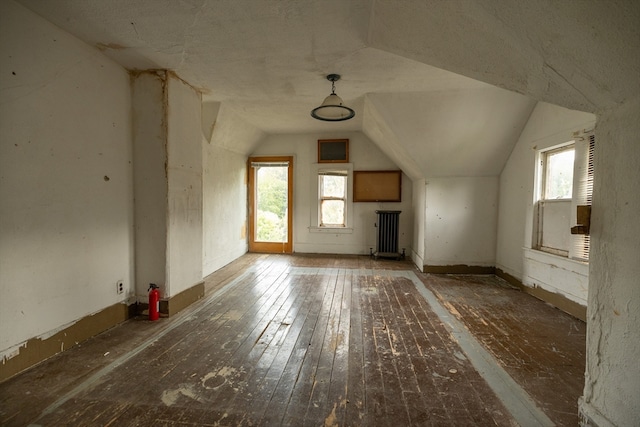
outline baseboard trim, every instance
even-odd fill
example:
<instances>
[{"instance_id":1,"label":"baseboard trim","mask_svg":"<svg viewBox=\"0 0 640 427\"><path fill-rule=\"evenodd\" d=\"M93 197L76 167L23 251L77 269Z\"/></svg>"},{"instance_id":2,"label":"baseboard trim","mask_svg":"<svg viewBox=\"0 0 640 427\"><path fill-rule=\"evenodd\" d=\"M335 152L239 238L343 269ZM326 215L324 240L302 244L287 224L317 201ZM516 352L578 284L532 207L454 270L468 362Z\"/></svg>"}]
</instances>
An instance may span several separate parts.
<instances>
[{"instance_id":1,"label":"baseboard trim","mask_svg":"<svg viewBox=\"0 0 640 427\"><path fill-rule=\"evenodd\" d=\"M169 316L173 316L184 309L197 301L203 297L205 293L204 280L174 296L166 300L160 300L160 312Z\"/></svg>"},{"instance_id":2,"label":"baseboard trim","mask_svg":"<svg viewBox=\"0 0 640 427\"><path fill-rule=\"evenodd\" d=\"M55 355L71 348L84 341L109 329L140 313L142 309L147 309L148 304L130 305L119 303L108 307L94 314L82 318L51 336L45 339L33 338L20 345L17 354L13 357L2 360L0 366L0 383L25 370ZM205 292L204 280L188 289L166 300L162 300L160 304L160 312L169 316L173 316L203 297Z\"/></svg>"},{"instance_id":3,"label":"baseboard trim","mask_svg":"<svg viewBox=\"0 0 640 427\"><path fill-rule=\"evenodd\" d=\"M442 274L487 274L485 275L495 274L495 266L452 265L437 266L433 265L423 265L423 273Z\"/></svg>"},{"instance_id":4,"label":"baseboard trim","mask_svg":"<svg viewBox=\"0 0 640 427\"><path fill-rule=\"evenodd\" d=\"M205 293L205 289L204 280L174 296L169 298L161 299L160 302L159 308L161 316L170 317L175 315L184 309L197 301L203 297ZM138 315L148 315L148 303L144 302L138 303Z\"/></svg>"},{"instance_id":5,"label":"baseboard trim","mask_svg":"<svg viewBox=\"0 0 640 427\"><path fill-rule=\"evenodd\" d=\"M37 337L31 339L20 345L16 356L2 360L0 367L0 382L4 381L25 370L55 355L71 348L82 342L123 322L131 317L136 310L125 304L119 303L108 307L94 314L82 318L51 336L43 339Z\"/></svg>"},{"instance_id":6,"label":"baseboard trim","mask_svg":"<svg viewBox=\"0 0 640 427\"><path fill-rule=\"evenodd\" d=\"M579 400L579 427L615 427L615 424L605 417L597 410L590 405L585 403L583 396Z\"/></svg>"},{"instance_id":7,"label":"baseboard trim","mask_svg":"<svg viewBox=\"0 0 640 427\"><path fill-rule=\"evenodd\" d=\"M586 307L576 302L569 299L563 295L546 290L539 287L530 287L523 284L520 280L498 268L495 268L495 275L503 279L512 285L529 294L541 300L546 302L567 313L585 322L587 316Z\"/></svg>"}]
</instances>

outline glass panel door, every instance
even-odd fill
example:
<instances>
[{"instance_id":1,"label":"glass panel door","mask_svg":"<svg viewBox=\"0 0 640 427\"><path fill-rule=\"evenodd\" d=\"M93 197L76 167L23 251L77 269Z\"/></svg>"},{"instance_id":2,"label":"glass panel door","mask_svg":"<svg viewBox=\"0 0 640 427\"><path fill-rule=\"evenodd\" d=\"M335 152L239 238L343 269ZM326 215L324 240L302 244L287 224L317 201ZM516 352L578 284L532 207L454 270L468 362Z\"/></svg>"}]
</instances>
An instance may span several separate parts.
<instances>
[{"instance_id":1,"label":"glass panel door","mask_svg":"<svg viewBox=\"0 0 640 427\"><path fill-rule=\"evenodd\" d=\"M248 160L249 176L250 234L249 249L253 252L292 253L291 231L292 157L255 157Z\"/></svg>"}]
</instances>

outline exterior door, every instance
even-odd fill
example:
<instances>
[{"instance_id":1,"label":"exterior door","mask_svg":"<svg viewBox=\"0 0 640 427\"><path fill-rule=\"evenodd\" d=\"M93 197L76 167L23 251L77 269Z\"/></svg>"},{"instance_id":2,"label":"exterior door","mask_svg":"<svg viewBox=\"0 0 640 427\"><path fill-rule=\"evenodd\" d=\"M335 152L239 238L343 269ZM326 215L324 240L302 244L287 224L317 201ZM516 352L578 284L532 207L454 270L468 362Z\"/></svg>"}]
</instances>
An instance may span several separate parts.
<instances>
[{"instance_id":1,"label":"exterior door","mask_svg":"<svg viewBox=\"0 0 640 427\"><path fill-rule=\"evenodd\" d=\"M293 248L292 241L292 219L293 157L252 157L248 159L249 211L249 252L291 253Z\"/></svg>"}]
</instances>

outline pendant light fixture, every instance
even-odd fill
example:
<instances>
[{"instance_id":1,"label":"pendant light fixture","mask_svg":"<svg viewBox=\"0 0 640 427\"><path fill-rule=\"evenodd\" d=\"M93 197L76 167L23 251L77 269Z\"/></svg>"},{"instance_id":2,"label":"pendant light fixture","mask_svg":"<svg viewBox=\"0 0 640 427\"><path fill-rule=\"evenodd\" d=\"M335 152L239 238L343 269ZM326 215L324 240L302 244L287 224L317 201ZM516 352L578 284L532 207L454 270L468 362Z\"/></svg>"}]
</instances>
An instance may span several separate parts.
<instances>
[{"instance_id":1,"label":"pendant light fixture","mask_svg":"<svg viewBox=\"0 0 640 427\"><path fill-rule=\"evenodd\" d=\"M339 80L341 76L337 74L330 74L325 77L332 82L332 93L326 97L322 104L311 111L311 116L316 119L324 121L342 121L352 119L355 115L355 111L352 109L344 105L343 101L335 92L335 82Z\"/></svg>"}]
</instances>

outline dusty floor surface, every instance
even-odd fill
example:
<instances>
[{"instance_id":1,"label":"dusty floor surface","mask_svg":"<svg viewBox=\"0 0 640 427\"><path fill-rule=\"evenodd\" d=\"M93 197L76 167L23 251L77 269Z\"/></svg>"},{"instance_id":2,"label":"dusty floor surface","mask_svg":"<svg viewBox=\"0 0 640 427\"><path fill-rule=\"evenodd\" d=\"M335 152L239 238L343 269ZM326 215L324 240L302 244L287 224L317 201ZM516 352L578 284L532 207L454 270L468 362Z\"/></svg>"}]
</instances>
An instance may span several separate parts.
<instances>
[{"instance_id":1,"label":"dusty floor surface","mask_svg":"<svg viewBox=\"0 0 640 427\"><path fill-rule=\"evenodd\" d=\"M582 394L585 350L585 324L513 288L494 276L431 275L418 273L410 263L351 256L273 256L249 254L206 278L207 296L176 316L151 323L142 317L130 320L0 384L0 424L8 426L41 425L327 425L425 425L491 425L510 426L518 423L504 397L496 393L477 369L447 321L433 304L453 316L472 338L489 353L492 361L520 386L553 425L577 425L577 398ZM426 293L435 296L431 304L425 298Z\"/></svg>"}]
</instances>

